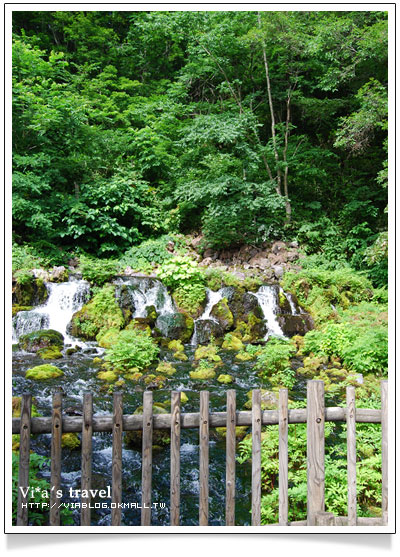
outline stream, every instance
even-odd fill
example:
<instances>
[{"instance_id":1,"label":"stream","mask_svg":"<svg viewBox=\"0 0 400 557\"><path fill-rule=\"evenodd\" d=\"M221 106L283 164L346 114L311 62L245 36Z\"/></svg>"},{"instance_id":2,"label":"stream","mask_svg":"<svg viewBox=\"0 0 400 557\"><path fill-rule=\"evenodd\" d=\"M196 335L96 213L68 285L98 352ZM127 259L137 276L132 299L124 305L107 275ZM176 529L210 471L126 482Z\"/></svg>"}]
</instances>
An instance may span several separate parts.
<instances>
[{"instance_id":1,"label":"stream","mask_svg":"<svg viewBox=\"0 0 400 557\"><path fill-rule=\"evenodd\" d=\"M73 313L82 307L89 297L89 285L85 281L73 279L66 283L46 284L49 294L47 302L41 307L19 312L14 319L14 342L17 343L19 335L39 329L53 328L62 332L65 338L65 345L79 346L80 351L67 356L64 350L62 359L45 362L34 354L20 351L15 343L13 355L13 397L29 391L34 398L37 411L44 416L51 416L51 398L55 389L64 391L63 409L71 412L81 408L84 392L93 392L94 414L112 414L112 394L104 390L104 382L97 378L99 367L93 364L93 358L105 352L94 342L83 342L67 335L67 325ZM257 376L253 361L237 362L234 351L219 350L222 361L217 374L229 374L235 379L232 385L219 384L216 379L205 382L189 378L197 342L192 340L184 346L188 361L177 361L170 350L161 347L159 359L172 363L177 372L167 380L165 388L153 391L154 402L165 402L170 400L171 389L185 392L189 400L182 406L182 412L199 412L199 392L205 389L210 391L210 411L224 411L226 407L226 391L231 388L236 389L238 411L248 399L246 395L251 389L271 387ZM181 434L181 525L198 525L199 471L198 429L182 429ZM225 518L225 438L210 429L209 460L210 464L209 503L209 525L224 525ZM152 502L158 505L152 509L152 525L169 525L169 480L170 474L169 445L153 450L153 467ZM136 282L132 279L129 283L137 287L132 289L135 308L133 317L142 315L146 306L155 305L160 316L175 312L173 303L165 288L157 280ZM106 489L111 483L112 440L111 432L93 434L93 466L92 489ZM141 502L141 451L123 445L123 502ZM236 464L236 525L247 525L251 524L251 463ZM80 489L81 452L77 450L62 449L62 479L63 501L71 503L80 501L68 496L69 488ZM270 286L263 286L256 294L270 334L283 336L275 317L276 309ZM44 363L52 363L64 371L65 375L55 381L36 381L25 378L25 370ZM132 413L142 404L143 387L128 380L123 388L124 414ZM32 450L41 455L50 457L50 435L32 435ZM212 308L226 293L226 289L216 292L209 291L206 309L196 322L210 318ZM92 525L110 525L111 509L92 509ZM140 525L140 508L122 510L122 525ZM305 382L299 382L289 396L293 399L303 399L305 395ZM50 479L50 469L41 471L44 478ZM79 525L79 508L74 513L75 524ZM106 501L103 499L94 499L93 503Z\"/></svg>"}]
</instances>

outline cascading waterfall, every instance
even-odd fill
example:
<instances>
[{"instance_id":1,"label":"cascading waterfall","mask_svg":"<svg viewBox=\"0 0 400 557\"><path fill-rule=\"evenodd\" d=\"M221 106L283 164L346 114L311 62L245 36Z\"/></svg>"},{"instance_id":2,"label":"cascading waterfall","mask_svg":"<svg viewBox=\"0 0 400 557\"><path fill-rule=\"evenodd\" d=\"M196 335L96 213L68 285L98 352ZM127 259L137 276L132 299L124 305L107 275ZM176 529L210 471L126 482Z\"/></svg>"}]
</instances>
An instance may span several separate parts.
<instances>
[{"instance_id":1,"label":"cascading waterfall","mask_svg":"<svg viewBox=\"0 0 400 557\"><path fill-rule=\"evenodd\" d=\"M143 317L147 317L146 309L153 305L159 315L176 314L176 309L174 303L165 286L160 280L144 277L130 277L126 278L120 278L115 281L118 287L126 285L133 309L132 318Z\"/></svg>"},{"instance_id":2,"label":"cascading waterfall","mask_svg":"<svg viewBox=\"0 0 400 557\"><path fill-rule=\"evenodd\" d=\"M216 322L218 321L211 315L212 310L216 304L226 296L229 295L230 291L228 287L223 287L217 291L213 291L207 288L207 301L206 306L202 314L195 320L194 325L194 331L191 342L192 345L198 345L197 334L197 325L199 321L210 320Z\"/></svg>"},{"instance_id":3,"label":"cascading waterfall","mask_svg":"<svg viewBox=\"0 0 400 557\"><path fill-rule=\"evenodd\" d=\"M280 337L285 337L276 317L278 308L277 293L276 287L267 285L262 285L256 293L253 294L257 299L261 308L268 330L265 337L265 341L272 335Z\"/></svg>"},{"instance_id":4,"label":"cascading waterfall","mask_svg":"<svg viewBox=\"0 0 400 557\"><path fill-rule=\"evenodd\" d=\"M45 304L29 311L22 311L17 313L13 320L13 343L17 343L20 336L29 333L42 329L53 329L63 334L65 343L83 344L79 341L71 337L67 333L67 326L71 320L73 314L80 309L88 301L90 286L88 282L71 277L68 282L58 283L46 283L45 285L48 292L48 298Z\"/></svg>"}]
</instances>

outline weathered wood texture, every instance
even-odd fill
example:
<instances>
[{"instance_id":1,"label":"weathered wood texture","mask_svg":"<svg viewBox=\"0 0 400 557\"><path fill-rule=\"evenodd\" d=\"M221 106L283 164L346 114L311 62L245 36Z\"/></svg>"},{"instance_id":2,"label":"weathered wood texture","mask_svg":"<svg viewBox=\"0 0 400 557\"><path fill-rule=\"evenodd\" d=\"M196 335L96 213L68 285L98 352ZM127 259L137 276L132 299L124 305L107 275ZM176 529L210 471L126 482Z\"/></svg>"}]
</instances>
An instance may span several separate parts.
<instances>
[{"instance_id":1,"label":"weathered wood texture","mask_svg":"<svg viewBox=\"0 0 400 557\"><path fill-rule=\"evenodd\" d=\"M383 524L387 526L388 520L388 381L381 381L381 405L382 441L382 516Z\"/></svg>"},{"instance_id":2,"label":"weathered wood texture","mask_svg":"<svg viewBox=\"0 0 400 557\"><path fill-rule=\"evenodd\" d=\"M356 480L356 433L355 410L355 388L352 386L347 386L346 390L347 410L347 470L348 492L348 526L355 526L357 523L357 503Z\"/></svg>"},{"instance_id":3,"label":"weathered wood texture","mask_svg":"<svg viewBox=\"0 0 400 557\"><path fill-rule=\"evenodd\" d=\"M141 522L141 526L146 526L151 524L151 500L152 478L152 449L153 427L153 395L152 391L145 391L143 395L143 424L142 447L142 499Z\"/></svg>"},{"instance_id":4,"label":"weathered wood texture","mask_svg":"<svg viewBox=\"0 0 400 557\"><path fill-rule=\"evenodd\" d=\"M31 394L23 394L21 401L21 421L19 451L19 461L18 486L24 489L29 488L29 475L30 453L30 440L31 418L31 414L32 398ZM29 496L24 497L24 492L19 488L18 490L17 526L28 526L28 506Z\"/></svg>"},{"instance_id":5,"label":"weathered wood texture","mask_svg":"<svg viewBox=\"0 0 400 557\"><path fill-rule=\"evenodd\" d=\"M252 526L258 526L261 524L261 390L253 390L252 393L252 472Z\"/></svg>"},{"instance_id":6,"label":"weathered wood texture","mask_svg":"<svg viewBox=\"0 0 400 557\"><path fill-rule=\"evenodd\" d=\"M287 525L288 521L288 389L280 389L279 394L279 524L283 526Z\"/></svg>"},{"instance_id":7,"label":"weathered wood texture","mask_svg":"<svg viewBox=\"0 0 400 557\"><path fill-rule=\"evenodd\" d=\"M81 526L90 526L91 522L91 513L90 504L91 500L89 491L91 488L92 466L92 437L93 433L92 428L93 404L93 397L92 393L85 393L83 400L83 414L81 460L81 485L82 493L81 502L82 506L81 511ZM89 494L86 498L84 495L85 491Z\"/></svg>"},{"instance_id":8,"label":"weathered wood texture","mask_svg":"<svg viewBox=\"0 0 400 557\"><path fill-rule=\"evenodd\" d=\"M123 408L122 393L114 393L113 398L113 420L112 453L112 500L113 506L111 510L111 526L119 526L121 523L121 509L119 506L122 502L122 446L123 424L122 420L123 412Z\"/></svg>"},{"instance_id":9,"label":"weathered wood texture","mask_svg":"<svg viewBox=\"0 0 400 557\"><path fill-rule=\"evenodd\" d=\"M199 526L208 526L209 510L209 391L200 391L200 417L199 440L199 481L200 485L199 508Z\"/></svg>"},{"instance_id":10,"label":"weathered wood texture","mask_svg":"<svg viewBox=\"0 0 400 557\"><path fill-rule=\"evenodd\" d=\"M325 450L324 415L324 385L323 381L308 381L307 388L307 523L310 527L315 525L315 514L318 512L324 512L325 502L324 503L325 483L325 468L324 464Z\"/></svg>"},{"instance_id":11,"label":"weathered wood texture","mask_svg":"<svg viewBox=\"0 0 400 557\"><path fill-rule=\"evenodd\" d=\"M381 410L375 409L356 409L356 423L381 423ZM93 432L112 432L112 416L102 415L93 415ZM51 417L32 417L31 422L31 433L51 433ZM63 432L81 432L83 418L78 416L63 416ZM123 420L123 431L138 431L142 429L142 415L124 415ZM340 422L346 422L346 409L338 407L325 408L325 421ZM181 429L187 429L198 428L200 423L200 417L198 413L186 413L181 415ZM307 409L291 409L288 413L289 424L306 423L307 419ZM171 414L160 414L153 417L153 429L170 429L171 419ZM214 412L209 414L209 427L226 427L226 412ZM279 425L279 412L275 410L262 411L262 425ZM252 413L248 411L239 411L237 415L236 426L252 426ZM20 430L20 418L12 418L12 433L18 434Z\"/></svg>"},{"instance_id":12,"label":"weathered wood texture","mask_svg":"<svg viewBox=\"0 0 400 557\"><path fill-rule=\"evenodd\" d=\"M180 522L180 422L181 412L180 408L181 400L181 393L175 391L171 393L171 440L170 444L171 448L170 467L170 522L171 526L179 526Z\"/></svg>"},{"instance_id":13,"label":"weathered wood texture","mask_svg":"<svg viewBox=\"0 0 400 557\"><path fill-rule=\"evenodd\" d=\"M62 432L62 397L61 393L55 393L52 400L53 408L52 407L51 456L50 497L50 518L49 522L50 526L60 526L60 511L61 497L59 497L61 490L61 454Z\"/></svg>"},{"instance_id":14,"label":"weathered wood texture","mask_svg":"<svg viewBox=\"0 0 400 557\"><path fill-rule=\"evenodd\" d=\"M227 390L227 409L226 432L226 526L235 526L235 468L236 446L236 390Z\"/></svg>"},{"instance_id":15,"label":"weathered wood texture","mask_svg":"<svg viewBox=\"0 0 400 557\"><path fill-rule=\"evenodd\" d=\"M335 524L335 518L333 513L329 512L316 512L315 515L315 526L334 526Z\"/></svg>"}]
</instances>

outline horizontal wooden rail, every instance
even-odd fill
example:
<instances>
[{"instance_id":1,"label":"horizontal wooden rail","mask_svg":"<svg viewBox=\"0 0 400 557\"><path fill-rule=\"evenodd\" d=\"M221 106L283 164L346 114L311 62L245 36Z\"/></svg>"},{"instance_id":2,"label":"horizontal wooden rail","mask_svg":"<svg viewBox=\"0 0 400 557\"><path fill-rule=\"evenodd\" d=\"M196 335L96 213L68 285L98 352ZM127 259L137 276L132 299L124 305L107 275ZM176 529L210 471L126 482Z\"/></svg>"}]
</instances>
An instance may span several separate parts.
<instances>
[{"instance_id":1,"label":"horizontal wooden rail","mask_svg":"<svg viewBox=\"0 0 400 557\"><path fill-rule=\"evenodd\" d=\"M381 423L381 409L356 409L355 421L359 423ZM93 432L112 432L113 420L112 415L93 415ZM83 417L77 416L63 416L62 423L62 429L63 433L72 432L81 432ZM51 417L32 417L31 422L31 433L51 433ZM143 418L141 414L123 415L123 431L134 431L142 429ZM347 416L347 408L335 407L325 408L325 421L336 422L346 422ZM182 429L198 428L200 423L200 413L182 413L180 417L180 425ZM307 409L293 409L288 411L288 424L307 423ZM171 429L171 414L153 415L153 429ZM227 412L214 412L209 414L210 427L226 427ZM279 425L279 411L268 410L262 412L262 425ZM252 426L252 411L237 411L236 416L236 426ZM20 433L20 418L12 418L12 434Z\"/></svg>"}]
</instances>

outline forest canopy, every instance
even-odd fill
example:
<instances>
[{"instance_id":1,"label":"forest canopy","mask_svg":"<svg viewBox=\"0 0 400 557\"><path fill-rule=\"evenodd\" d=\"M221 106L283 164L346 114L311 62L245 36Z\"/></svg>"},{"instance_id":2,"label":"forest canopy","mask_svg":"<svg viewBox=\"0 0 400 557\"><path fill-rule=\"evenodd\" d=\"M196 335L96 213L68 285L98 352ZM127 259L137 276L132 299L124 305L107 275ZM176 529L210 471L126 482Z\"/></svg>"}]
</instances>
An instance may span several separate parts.
<instances>
[{"instance_id":1,"label":"forest canopy","mask_svg":"<svg viewBox=\"0 0 400 557\"><path fill-rule=\"evenodd\" d=\"M35 11L13 13L13 209L14 241L18 244L29 243L41 254L56 247L64 252L82 252L99 257L118 258L129 248L170 233L202 232L208 247L228 247L277 239L298 239L309 254L322 254L325 259L348 261L356 269L367 265L379 282L385 279L385 257L387 253L387 15L386 11L190 12Z\"/></svg>"}]
</instances>

